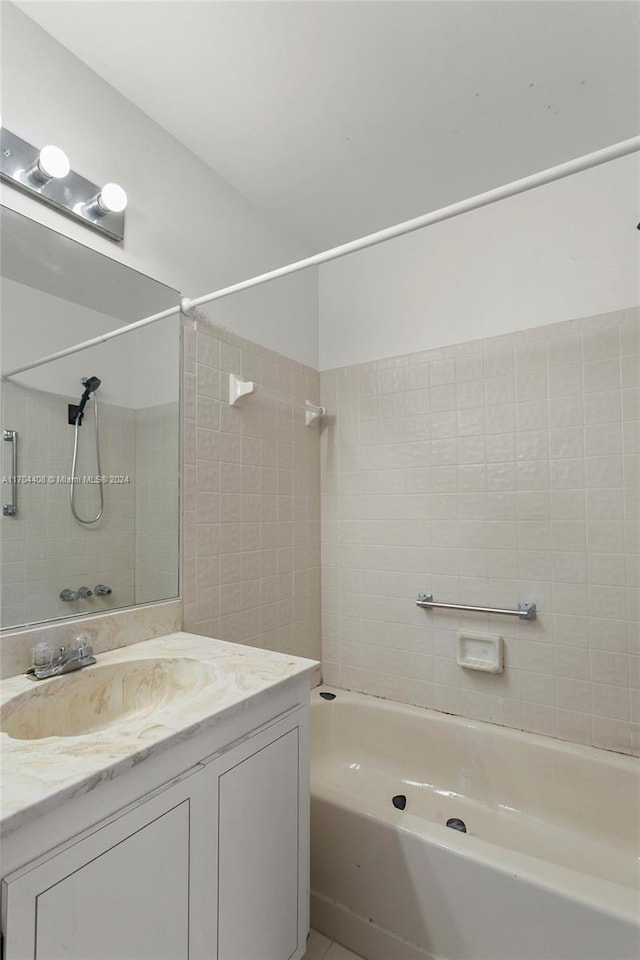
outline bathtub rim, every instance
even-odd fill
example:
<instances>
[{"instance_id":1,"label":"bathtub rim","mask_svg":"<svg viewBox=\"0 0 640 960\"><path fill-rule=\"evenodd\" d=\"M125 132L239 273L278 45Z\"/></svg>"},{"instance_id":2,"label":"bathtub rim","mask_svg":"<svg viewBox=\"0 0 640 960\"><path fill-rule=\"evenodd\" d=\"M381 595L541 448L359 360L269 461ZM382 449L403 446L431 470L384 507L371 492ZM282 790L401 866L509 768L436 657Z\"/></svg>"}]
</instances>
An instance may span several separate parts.
<instances>
[{"instance_id":1,"label":"bathtub rim","mask_svg":"<svg viewBox=\"0 0 640 960\"><path fill-rule=\"evenodd\" d=\"M548 735L535 733L488 721L474 719L376 695L322 683L311 690L311 706L314 707L314 695L324 692L332 693L343 700L347 697L374 701L377 706L384 710L405 712L418 715L426 715L435 722L452 724L459 728L485 730L495 736L513 741L524 739L532 744L559 752L580 756L587 759L596 753L599 760L628 771L638 771L640 767L640 758L597 746L581 744ZM322 700L329 705L334 701ZM316 706L321 705L315 700Z\"/></svg>"},{"instance_id":2,"label":"bathtub rim","mask_svg":"<svg viewBox=\"0 0 640 960\"><path fill-rule=\"evenodd\" d=\"M548 890L637 927L640 933L640 862L638 866L639 885L635 888L511 849L475 836L463 834L410 812L392 809L376 800L358 796L358 812L369 819L393 826L400 832L415 836L422 842L433 844L456 855L490 867L508 875L520 877L534 886ZM638 759L629 756L513 729L490 723L466 718L383 698L322 684L312 690L312 711L321 708L321 703L313 695L328 691L357 704L360 700L375 701L376 708L406 711L419 716L427 714L430 719L442 723L453 723L459 728L490 729L492 735L501 733L511 740L526 739L541 746L589 758L597 750L597 756L614 767L638 772ZM353 810L353 792L328 783L314 773L312 735L311 795L345 810ZM329 708L335 702L323 700L322 704Z\"/></svg>"}]
</instances>

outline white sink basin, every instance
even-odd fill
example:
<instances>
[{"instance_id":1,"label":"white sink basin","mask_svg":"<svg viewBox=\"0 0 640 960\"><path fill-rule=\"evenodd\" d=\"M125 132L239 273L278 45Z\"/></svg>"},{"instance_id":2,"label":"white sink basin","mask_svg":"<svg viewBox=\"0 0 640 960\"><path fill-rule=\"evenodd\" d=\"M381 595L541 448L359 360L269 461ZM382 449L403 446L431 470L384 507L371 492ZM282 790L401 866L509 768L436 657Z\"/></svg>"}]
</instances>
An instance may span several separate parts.
<instances>
[{"instance_id":1,"label":"white sink basin","mask_svg":"<svg viewBox=\"0 0 640 960\"><path fill-rule=\"evenodd\" d=\"M33 740L51 737L72 737L83 736L155 712L180 700L191 699L219 677L219 671L211 664L186 657L141 659L94 665L60 677L34 682L32 688L7 701L0 710L0 731L17 740Z\"/></svg>"}]
</instances>

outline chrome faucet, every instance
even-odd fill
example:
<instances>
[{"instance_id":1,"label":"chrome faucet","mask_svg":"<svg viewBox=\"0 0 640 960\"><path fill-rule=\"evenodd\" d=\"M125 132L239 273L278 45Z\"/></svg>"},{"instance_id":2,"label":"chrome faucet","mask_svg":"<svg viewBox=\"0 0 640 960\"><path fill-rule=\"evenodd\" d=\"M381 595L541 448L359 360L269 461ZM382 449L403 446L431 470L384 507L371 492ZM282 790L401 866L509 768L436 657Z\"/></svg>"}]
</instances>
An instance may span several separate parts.
<instances>
[{"instance_id":1,"label":"chrome faucet","mask_svg":"<svg viewBox=\"0 0 640 960\"><path fill-rule=\"evenodd\" d=\"M84 634L75 638L73 648L68 649L60 645L58 655L54 658L50 647L49 652L50 657L44 657L40 654L38 661L34 663L27 675L36 680L45 679L81 669L96 662L90 640L90 636Z\"/></svg>"}]
</instances>

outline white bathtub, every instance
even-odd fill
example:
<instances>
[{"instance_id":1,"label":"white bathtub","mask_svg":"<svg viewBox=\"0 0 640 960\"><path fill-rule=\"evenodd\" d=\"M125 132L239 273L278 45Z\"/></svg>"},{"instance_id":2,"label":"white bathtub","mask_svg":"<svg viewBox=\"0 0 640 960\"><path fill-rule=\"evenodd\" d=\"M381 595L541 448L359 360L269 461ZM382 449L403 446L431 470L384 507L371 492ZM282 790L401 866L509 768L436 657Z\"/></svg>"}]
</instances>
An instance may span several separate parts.
<instances>
[{"instance_id":1,"label":"white bathtub","mask_svg":"<svg viewBox=\"0 0 640 960\"><path fill-rule=\"evenodd\" d=\"M639 894L640 774L638 762L631 758L322 686L312 692L312 927L372 960L636 960L640 957ZM444 825L452 817L465 822L467 834ZM405 810L394 808L392 797L406 795ZM336 693L336 700L322 700L320 691Z\"/></svg>"}]
</instances>

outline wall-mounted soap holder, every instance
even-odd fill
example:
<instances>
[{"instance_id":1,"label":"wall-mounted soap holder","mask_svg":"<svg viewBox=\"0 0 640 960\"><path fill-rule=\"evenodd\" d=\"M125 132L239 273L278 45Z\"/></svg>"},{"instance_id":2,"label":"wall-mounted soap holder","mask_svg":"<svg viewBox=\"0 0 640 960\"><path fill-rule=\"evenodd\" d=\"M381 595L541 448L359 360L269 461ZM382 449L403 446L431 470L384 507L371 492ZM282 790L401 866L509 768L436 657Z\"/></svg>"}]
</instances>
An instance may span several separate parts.
<instances>
[{"instance_id":1,"label":"wall-mounted soap holder","mask_svg":"<svg viewBox=\"0 0 640 960\"><path fill-rule=\"evenodd\" d=\"M457 664L465 668L493 673L499 673L503 672L504 645L502 636L460 631L457 634Z\"/></svg>"}]
</instances>

